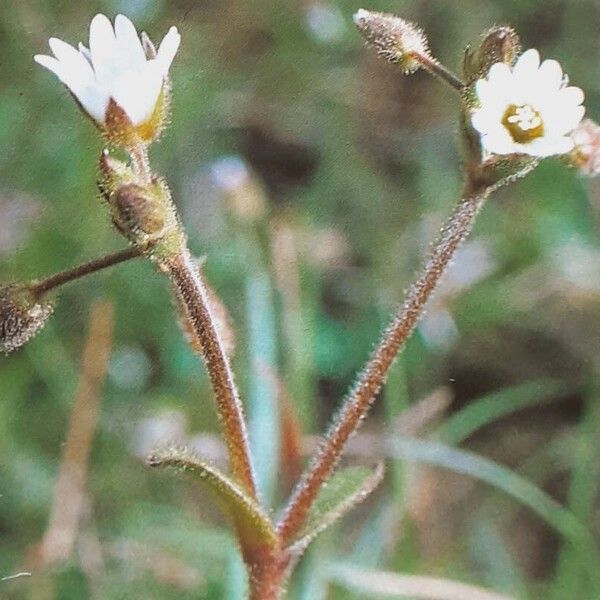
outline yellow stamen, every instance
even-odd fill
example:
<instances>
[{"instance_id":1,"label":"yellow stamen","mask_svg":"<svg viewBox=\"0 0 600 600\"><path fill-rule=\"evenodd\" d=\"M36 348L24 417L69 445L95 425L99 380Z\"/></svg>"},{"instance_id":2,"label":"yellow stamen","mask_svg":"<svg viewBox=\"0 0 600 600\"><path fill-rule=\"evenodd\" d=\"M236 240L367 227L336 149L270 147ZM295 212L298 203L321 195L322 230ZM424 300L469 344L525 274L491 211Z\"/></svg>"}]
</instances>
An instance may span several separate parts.
<instances>
[{"instance_id":1,"label":"yellow stamen","mask_svg":"<svg viewBox=\"0 0 600 600\"><path fill-rule=\"evenodd\" d=\"M527 143L544 135L544 125L540 115L531 105L527 104L521 105L510 105L507 109L502 119L502 123L509 132L515 143Z\"/></svg>"}]
</instances>

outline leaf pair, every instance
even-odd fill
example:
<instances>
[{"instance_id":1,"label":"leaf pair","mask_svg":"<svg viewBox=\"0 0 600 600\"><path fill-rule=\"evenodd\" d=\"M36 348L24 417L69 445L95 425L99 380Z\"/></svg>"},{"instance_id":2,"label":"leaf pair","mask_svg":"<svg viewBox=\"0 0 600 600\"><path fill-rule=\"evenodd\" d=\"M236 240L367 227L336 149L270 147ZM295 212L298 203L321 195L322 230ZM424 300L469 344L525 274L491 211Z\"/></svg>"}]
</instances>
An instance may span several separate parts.
<instances>
[{"instance_id":1,"label":"leaf pair","mask_svg":"<svg viewBox=\"0 0 600 600\"><path fill-rule=\"evenodd\" d=\"M376 488L383 478L384 468L382 463L378 464L374 470L364 467L351 467L337 471L321 490L309 513L304 526L291 544L286 548L282 548L275 527L264 509L254 500L248 496L242 488L219 470L204 462L188 450L181 448L170 448L154 452L148 459L149 466L172 468L192 476L211 492L218 505L229 520L234 530L246 563L250 562L261 556L270 555L278 555L286 560L294 560L300 557L313 540L346 513L361 502Z\"/></svg>"}]
</instances>

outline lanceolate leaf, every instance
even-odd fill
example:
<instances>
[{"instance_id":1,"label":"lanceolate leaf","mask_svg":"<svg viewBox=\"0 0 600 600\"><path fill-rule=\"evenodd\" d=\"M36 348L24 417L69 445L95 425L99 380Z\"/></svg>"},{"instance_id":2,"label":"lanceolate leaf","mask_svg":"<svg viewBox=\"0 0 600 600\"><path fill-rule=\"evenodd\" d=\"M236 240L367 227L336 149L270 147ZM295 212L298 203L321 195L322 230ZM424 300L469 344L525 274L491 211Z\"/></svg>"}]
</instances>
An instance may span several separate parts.
<instances>
[{"instance_id":1,"label":"lanceolate leaf","mask_svg":"<svg viewBox=\"0 0 600 600\"><path fill-rule=\"evenodd\" d=\"M351 467L337 471L321 490L310 511L306 522L296 541L289 548L290 553L295 556L301 555L311 542L321 533L350 510L364 500L379 484L383 480L384 470L383 463L379 463L374 470L363 467Z\"/></svg>"},{"instance_id":2,"label":"lanceolate leaf","mask_svg":"<svg viewBox=\"0 0 600 600\"><path fill-rule=\"evenodd\" d=\"M202 461L192 453L183 448L170 448L154 452L148 459L149 466L160 467L170 467L193 476L213 494L218 504L232 523L244 554L262 553L275 547L277 542L275 530L269 518L261 507L242 490L239 486L218 470Z\"/></svg>"}]
</instances>

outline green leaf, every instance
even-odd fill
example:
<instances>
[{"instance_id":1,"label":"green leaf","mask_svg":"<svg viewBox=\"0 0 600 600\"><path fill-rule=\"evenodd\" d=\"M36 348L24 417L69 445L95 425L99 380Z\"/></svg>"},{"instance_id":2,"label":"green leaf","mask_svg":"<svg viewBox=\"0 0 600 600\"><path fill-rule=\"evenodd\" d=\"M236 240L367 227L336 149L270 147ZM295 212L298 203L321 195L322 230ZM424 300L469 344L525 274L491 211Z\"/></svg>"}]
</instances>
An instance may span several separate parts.
<instances>
[{"instance_id":1,"label":"green leaf","mask_svg":"<svg viewBox=\"0 0 600 600\"><path fill-rule=\"evenodd\" d=\"M405 438L390 441L390 453L395 458L427 464L448 469L455 472L474 477L489 484L511 496L532 510L569 541L577 551L581 560L585 562L591 577L596 578L596 565L597 553L593 540L588 531L570 510L562 506L537 486L500 464L465 450L461 450L433 441Z\"/></svg>"},{"instance_id":2,"label":"green leaf","mask_svg":"<svg viewBox=\"0 0 600 600\"><path fill-rule=\"evenodd\" d=\"M543 403L548 403L556 400L559 395L566 391L566 387L558 381L548 380L538 380L508 388L485 396L471 403L450 417L439 429L438 433L443 441L451 445L459 444L480 428L502 417L528 407Z\"/></svg>"},{"instance_id":3,"label":"green leaf","mask_svg":"<svg viewBox=\"0 0 600 600\"><path fill-rule=\"evenodd\" d=\"M295 556L300 556L315 538L346 513L364 500L379 484L382 480L384 475L384 463L379 463L374 470L364 467L351 467L339 470L335 473L321 490L310 511L306 522L297 539L289 548L290 553Z\"/></svg>"},{"instance_id":4,"label":"green leaf","mask_svg":"<svg viewBox=\"0 0 600 600\"><path fill-rule=\"evenodd\" d=\"M155 452L148 458L148 464L153 467L169 467L191 475L212 493L217 503L231 522L240 544L244 556L252 556L257 553L274 548L278 542L275 530L269 518L262 508L235 483L225 475L215 468L205 463L191 452L182 448L169 448Z\"/></svg>"}]
</instances>

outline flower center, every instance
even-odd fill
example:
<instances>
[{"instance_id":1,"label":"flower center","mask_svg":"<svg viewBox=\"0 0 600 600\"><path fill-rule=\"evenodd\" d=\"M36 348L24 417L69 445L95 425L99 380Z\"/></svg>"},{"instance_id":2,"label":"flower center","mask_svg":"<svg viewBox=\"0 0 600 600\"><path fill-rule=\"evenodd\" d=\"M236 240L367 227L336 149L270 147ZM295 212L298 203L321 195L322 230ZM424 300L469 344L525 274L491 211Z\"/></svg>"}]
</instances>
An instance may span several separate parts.
<instances>
[{"instance_id":1,"label":"flower center","mask_svg":"<svg viewBox=\"0 0 600 600\"><path fill-rule=\"evenodd\" d=\"M540 114L529 104L521 105L510 105L507 109L502 119L502 123L509 132L515 143L526 143L544 135L544 125Z\"/></svg>"}]
</instances>

